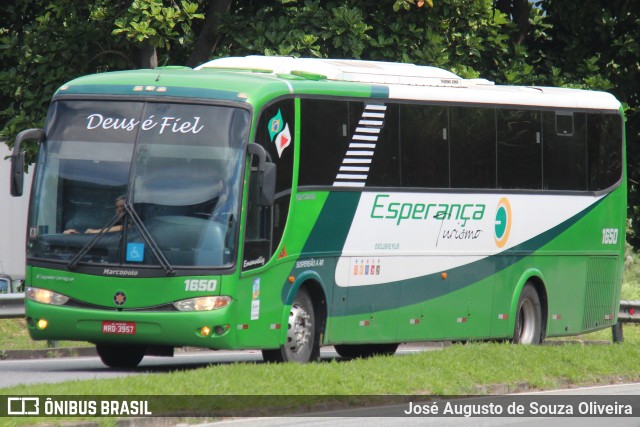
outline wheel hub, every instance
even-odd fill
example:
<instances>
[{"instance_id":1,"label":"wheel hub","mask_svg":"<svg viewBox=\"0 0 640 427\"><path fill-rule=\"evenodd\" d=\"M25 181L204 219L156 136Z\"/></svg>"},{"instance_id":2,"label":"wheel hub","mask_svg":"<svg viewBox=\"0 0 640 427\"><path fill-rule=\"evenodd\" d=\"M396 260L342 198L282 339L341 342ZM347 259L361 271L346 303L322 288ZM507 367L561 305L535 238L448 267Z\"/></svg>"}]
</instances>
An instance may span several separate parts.
<instances>
[{"instance_id":1,"label":"wheel hub","mask_svg":"<svg viewBox=\"0 0 640 427\"><path fill-rule=\"evenodd\" d=\"M309 344L312 333L313 326L309 315L302 307L293 305L291 308L289 319L287 339L289 349L296 354L302 349Z\"/></svg>"},{"instance_id":2,"label":"wheel hub","mask_svg":"<svg viewBox=\"0 0 640 427\"><path fill-rule=\"evenodd\" d=\"M534 341L535 325L535 311L533 303L528 299L523 302L521 309L520 316L520 320L521 343L526 344L530 344Z\"/></svg>"}]
</instances>

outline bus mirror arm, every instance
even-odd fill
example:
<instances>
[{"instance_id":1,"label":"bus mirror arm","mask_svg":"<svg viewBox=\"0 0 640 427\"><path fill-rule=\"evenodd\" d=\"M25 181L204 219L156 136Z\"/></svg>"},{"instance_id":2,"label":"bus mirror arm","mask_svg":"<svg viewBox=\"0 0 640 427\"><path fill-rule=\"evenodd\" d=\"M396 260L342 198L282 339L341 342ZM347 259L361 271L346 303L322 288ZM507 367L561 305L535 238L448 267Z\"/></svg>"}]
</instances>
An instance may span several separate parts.
<instances>
[{"instance_id":1,"label":"bus mirror arm","mask_svg":"<svg viewBox=\"0 0 640 427\"><path fill-rule=\"evenodd\" d=\"M22 196L24 184L24 151L21 150L22 141L33 139L40 140L43 135L43 129L35 128L22 131L17 135L10 158L11 158L10 185L10 192L13 197L17 197Z\"/></svg>"},{"instance_id":2,"label":"bus mirror arm","mask_svg":"<svg viewBox=\"0 0 640 427\"><path fill-rule=\"evenodd\" d=\"M269 206L273 205L275 197L276 175L276 165L273 163L265 163L265 169L262 173L261 181L261 190L260 201L262 206Z\"/></svg>"},{"instance_id":3,"label":"bus mirror arm","mask_svg":"<svg viewBox=\"0 0 640 427\"><path fill-rule=\"evenodd\" d=\"M249 155L254 155L258 157L258 170L251 173L256 173L258 181L259 191L257 203L261 206L271 206L274 202L275 197L276 175L276 165L268 160L268 155L262 146L251 142L247 147L247 151Z\"/></svg>"},{"instance_id":4,"label":"bus mirror arm","mask_svg":"<svg viewBox=\"0 0 640 427\"><path fill-rule=\"evenodd\" d=\"M247 147L247 154L254 156L258 156L259 160L258 165L258 169L260 172L264 172L264 167L267 161L267 154L263 147L255 143L249 143Z\"/></svg>"}]
</instances>

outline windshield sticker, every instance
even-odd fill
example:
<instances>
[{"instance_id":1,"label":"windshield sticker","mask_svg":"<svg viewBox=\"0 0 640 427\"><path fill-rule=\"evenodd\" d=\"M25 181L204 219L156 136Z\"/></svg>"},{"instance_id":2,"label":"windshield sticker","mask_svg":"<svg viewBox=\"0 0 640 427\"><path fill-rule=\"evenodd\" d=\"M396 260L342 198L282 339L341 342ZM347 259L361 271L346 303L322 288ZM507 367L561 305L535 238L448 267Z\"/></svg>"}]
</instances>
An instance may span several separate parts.
<instances>
[{"instance_id":1,"label":"windshield sticker","mask_svg":"<svg viewBox=\"0 0 640 427\"><path fill-rule=\"evenodd\" d=\"M42 280L50 280L68 282L73 282L74 278L55 276L44 275L38 274L35 279Z\"/></svg>"},{"instance_id":2,"label":"windshield sticker","mask_svg":"<svg viewBox=\"0 0 640 427\"><path fill-rule=\"evenodd\" d=\"M126 257L126 261L131 262L142 262L144 259L144 250L145 248L143 243L128 243Z\"/></svg>"},{"instance_id":3,"label":"windshield sticker","mask_svg":"<svg viewBox=\"0 0 640 427\"><path fill-rule=\"evenodd\" d=\"M268 124L268 129L270 136L271 141L275 143L279 158L284 150L286 148L290 145L291 140L291 136L288 124L284 122L280 109L279 108L277 114L272 118L270 120Z\"/></svg>"},{"instance_id":4,"label":"windshield sticker","mask_svg":"<svg viewBox=\"0 0 640 427\"><path fill-rule=\"evenodd\" d=\"M256 266L261 266L265 264L265 258L261 256L259 258L252 260L244 260L243 264L243 268L251 267Z\"/></svg>"},{"instance_id":5,"label":"windshield sticker","mask_svg":"<svg viewBox=\"0 0 640 427\"><path fill-rule=\"evenodd\" d=\"M160 135L166 133L185 134L189 133L196 134L203 130L204 126L200 124L200 117L196 116L188 120L178 117L173 117L169 116L159 117L152 115L146 119L141 121L134 118L108 117L98 113L87 116L87 121L86 130L93 130L97 129L108 130L124 130L128 132L135 131L139 125L142 131L152 131L156 132Z\"/></svg>"}]
</instances>

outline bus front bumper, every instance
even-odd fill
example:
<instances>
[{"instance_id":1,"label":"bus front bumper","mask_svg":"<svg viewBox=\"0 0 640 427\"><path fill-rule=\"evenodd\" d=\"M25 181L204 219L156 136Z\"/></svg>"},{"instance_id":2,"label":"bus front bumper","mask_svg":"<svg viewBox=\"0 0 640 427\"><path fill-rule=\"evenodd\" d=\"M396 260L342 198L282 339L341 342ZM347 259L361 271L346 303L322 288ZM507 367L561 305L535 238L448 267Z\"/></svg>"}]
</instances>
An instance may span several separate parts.
<instances>
[{"instance_id":1,"label":"bus front bumper","mask_svg":"<svg viewBox=\"0 0 640 427\"><path fill-rule=\"evenodd\" d=\"M44 304L26 299L25 304L27 327L31 338L35 340L54 340L87 341L94 343L157 345L176 347L189 346L217 349L227 349L236 347L236 329L230 323L232 305L219 310L184 312L121 311L77 308Z\"/></svg>"}]
</instances>

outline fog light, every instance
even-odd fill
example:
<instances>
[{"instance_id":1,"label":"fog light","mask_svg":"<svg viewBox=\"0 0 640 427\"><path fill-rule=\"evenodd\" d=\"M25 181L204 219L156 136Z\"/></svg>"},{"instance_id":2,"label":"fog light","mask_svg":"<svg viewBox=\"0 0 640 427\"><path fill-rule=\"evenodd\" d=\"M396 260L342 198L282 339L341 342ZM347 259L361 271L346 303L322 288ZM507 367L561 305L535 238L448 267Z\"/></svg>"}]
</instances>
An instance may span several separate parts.
<instances>
[{"instance_id":1,"label":"fog light","mask_svg":"<svg viewBox=\"0 0 640 427\"><path fill-rule=\"evenodd\" d=\"M38 319L37 325L38 329L43 330L48 327L48 321L45 319L40 319L39 321Z\"/></svg>"},{"instance_id":2,"label":"fog light","mask_svg":"<svg viewBox=\"0 0 640 427\"><path fill-rule=\"evenodd\" d=\"M200 329L200 334L204 337L210 336L211 330L209 327L205 326Z\"/></svg>"}]
</instances>

